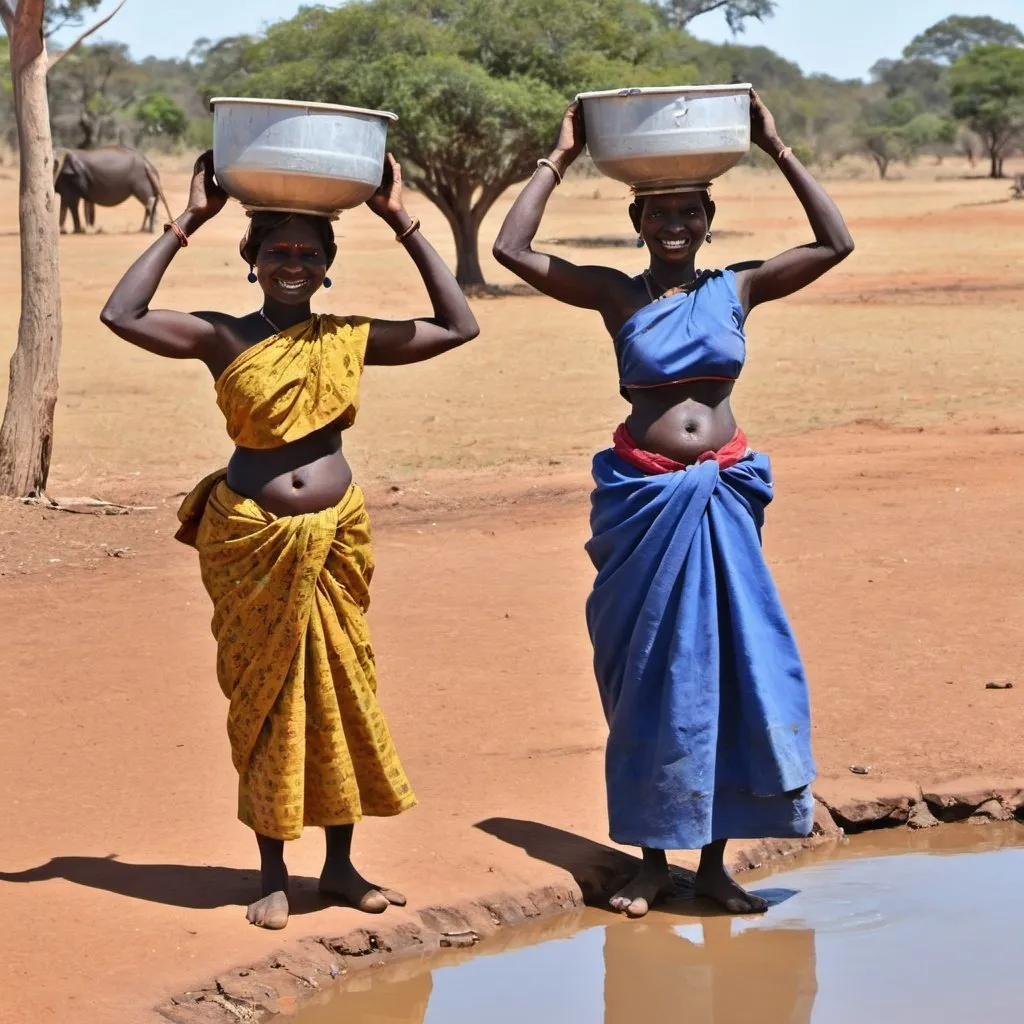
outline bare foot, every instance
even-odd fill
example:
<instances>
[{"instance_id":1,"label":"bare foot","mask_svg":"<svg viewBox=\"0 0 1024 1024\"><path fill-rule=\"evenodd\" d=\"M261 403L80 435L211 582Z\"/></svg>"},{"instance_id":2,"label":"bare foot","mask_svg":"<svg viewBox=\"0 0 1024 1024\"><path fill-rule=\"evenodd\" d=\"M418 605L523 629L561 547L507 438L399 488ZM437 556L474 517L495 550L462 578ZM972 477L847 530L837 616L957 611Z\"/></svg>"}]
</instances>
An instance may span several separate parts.
<instances>
[{"instance_id":1,"label":"bare foot","mask_svg":"<svg viewBox=\"0 0 1024 1024\"><path fill-rule=\"evenodd\" d=\"M625 913L630 917L637 918L645 916L656 901L670 889L670 874L667 865L652 865L645 862L638 874L632 880L609 900L611 908Z\"/></svg>"},{"instance_id":2,"label":"bare foot","mask_svg":"<svg viewBox=\"0 0 1024 1024\"><path fill-rule=\"evenodd\" d=\"M364 912L378 914L382 913L390 906L405 906L407 901L404 895L388 888L376 886L362 877L350 863L341 865L326 865L320 879L319 890L322 895L337 900Z\"/></svg>"},{"instance_id":3,"label":"bare foot","mask_svg":"<svg viewBox=\"0 0 1024 1024\"><path fill-rule=\"evenodd\" d=\"M764 913L770 908L766 899L746 891L733 880L724 867L717 866L711 869L702 868L697 871L695 882L695 895L712 900L731 913L742 914Z\"/></svg>"},{"instance_id":4,"label":"bare foot","mask_svg":"<svg viewBox=\"0 0 1024 1024\"><path fill-rule=\"evenodd\" d=\"M270 930L277 930L282 929L287 925L289 916L289 904L286 892L279 890L263 897L249 906L246 915L250 924Z\"/></svg>"}]
</instances>

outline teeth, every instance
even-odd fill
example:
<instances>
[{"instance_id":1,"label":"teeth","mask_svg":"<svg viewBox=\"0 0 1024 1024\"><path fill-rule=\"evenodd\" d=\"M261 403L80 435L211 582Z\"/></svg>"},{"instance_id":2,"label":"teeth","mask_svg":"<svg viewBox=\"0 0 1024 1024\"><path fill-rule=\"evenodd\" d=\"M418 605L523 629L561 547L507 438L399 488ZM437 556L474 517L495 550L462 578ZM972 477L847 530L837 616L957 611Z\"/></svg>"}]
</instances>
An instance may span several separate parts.
<instances>
[{"instance_id":1,"label":"teeth","mask_svg":"<svg viewBox=\"0 0 1024 1024\"><path fill-rule=\"evenodd\" d=\"M292 282L278 281L279 286L286 290L299 290L303 288L307 285L307 281Z\"/></svg>"}]
</instances>

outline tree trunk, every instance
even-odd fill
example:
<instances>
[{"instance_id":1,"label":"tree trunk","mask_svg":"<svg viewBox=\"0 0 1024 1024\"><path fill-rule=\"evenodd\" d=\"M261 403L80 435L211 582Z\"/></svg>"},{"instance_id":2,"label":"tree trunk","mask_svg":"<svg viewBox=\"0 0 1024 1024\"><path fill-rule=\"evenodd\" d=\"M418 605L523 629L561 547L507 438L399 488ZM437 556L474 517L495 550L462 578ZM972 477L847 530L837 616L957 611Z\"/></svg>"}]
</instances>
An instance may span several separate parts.
<instances>
[{"instance_id":1,"label":"tree trunk","mask_svg":"<svg viewBox=\"0 0 1024 1024\"><path fill-rule=\"evenodd\" d=\"M994 179L1000 179L1004 177L1003 166L1003 157L1001 153L998 149L993 149L990 154L991 160L990 177Z\"/></svg>"},{"instance_id":2,"label":"tree trunk","mask_svg":"<svg viewBox=\"0 0 1024 1024\"><path fill-rule=\"evenodd\" d=\"M483 275L479 257L479 238L480 218L468 204L467 208L456 208L448 218L454 237L457 256L456 279L461 288L485 286L486 282Z\"/></svg>"},{"instance_id":3,"label":"tree trunk","mask_svg":"<svg viewBox=\"0 0 1024 1024\"><path fill-rule=\"evenodd\" d=\"M17 347L11 360L8 399L0 434L0 495L21 496L42 492L45 487L50 465L62 330L59 271L59 239L52 171L53 156L46 83L48 59L42 37L17 26L10 37L12 74L20 154L19 220L21 252L21 311Z\"/></svg>"}]
</instances>

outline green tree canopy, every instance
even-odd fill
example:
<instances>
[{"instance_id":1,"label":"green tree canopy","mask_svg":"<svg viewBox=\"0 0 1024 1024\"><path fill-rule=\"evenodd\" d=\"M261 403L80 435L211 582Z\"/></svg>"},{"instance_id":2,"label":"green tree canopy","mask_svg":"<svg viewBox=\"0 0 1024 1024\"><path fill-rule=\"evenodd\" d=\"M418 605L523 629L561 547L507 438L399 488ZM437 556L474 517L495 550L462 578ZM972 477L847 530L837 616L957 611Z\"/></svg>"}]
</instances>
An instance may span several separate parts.
<instances>
[{"instance_id":1,"label":"green tree canopy","mask_svg":"<svg viewBox=\"0 0 1024 1024\"><path fill-rule=\"evenodd\" d=\"M857 132L864 150L875 162L881 178L885 178L892 163L897 162L910 163L922 150L937 144L952 144L956 135L956 125L950 120L932 112L919 111L911 97L904 95L896 97L884 97L868 104L858 125Z\"/></svg>"},{"instance_id":2,"label":"green tree canopy","mask_svg":"<svg viewBox=\"0 0 1024 1024\"><path fill-rule=\"evenodd\" d=\"M102 43L92 46L83 45L54 68L50 75L51 112L56 137L62 142L84 148L125 141L125 117L136 101L142 78L139 67L131 60L127 46L119 43Z\"/></svg>"},{"instance_id":3,"label":"green tree canopy","mask_svg":"<svg viewBox=\"0 0 1024 1024\"><path fill-rule=\"evenodd\" d=\"M139 124L141 138L164 138L173 141L181 140L188 130L189 120L186 111L164 92L154 92L135 106L134 115Z\"/></svg>"},{"instance_id":4,"label":"green tree canopy","mask_svg":"<svg viewBox=\"0 0 1024 1024\"><path fill-rule=\"evenodd\" d=\"M1024 132L1024 48L1014 46L986 45L974 48L952 66L949 73L953 115L967 123L984 141L991 161L991 177L1002 177L1004 158L1014 143Z\"/></svg>"},{"instance_id":5,"label":"green tree canopy","mask_svg":"<svg viewBox=\"0 0 1024 1024\"><path fill-rule=\"evenodd\" d=\"M929 61L942 64L951 65L976 47L985 45L1024 46L1024 32L1016 25L987 16L965 16L955 15L940 21L913 39L903 51L903 58L912 61Z\"/></svg>"}]
</instances>

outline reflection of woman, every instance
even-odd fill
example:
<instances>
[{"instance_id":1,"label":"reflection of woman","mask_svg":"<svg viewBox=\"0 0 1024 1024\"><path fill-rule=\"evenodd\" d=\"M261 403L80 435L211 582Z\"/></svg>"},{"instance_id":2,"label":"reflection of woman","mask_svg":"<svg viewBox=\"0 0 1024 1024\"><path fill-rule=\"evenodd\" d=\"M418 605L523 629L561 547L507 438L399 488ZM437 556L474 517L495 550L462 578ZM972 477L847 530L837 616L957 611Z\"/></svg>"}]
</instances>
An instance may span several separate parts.
<instances>
[{"instance_id":1,"label":"reflection of woman","mask_svg":"<svg viewBox=\"0 0 1024 1024\"><path fill-rule=\"evenodd\" d=\"M643 870L611 901L615 907L640 917L668 885L667 849L702 849L696 889L734 912L764 911L765 901L744 892L725 872L723 857L727 838L806 836L811 830L813 762L810 747L806 684L797 648L760 549L760 530L773 487L768 457L749 450L730 409L730 396L745 359L745 322L753 307L804 288L848 255L854 246L840 214L824 190L779 139L770 113L752 93L752 140L774 159L807 213L815 240L769 260L698 273L694 259L709 234L716 207L704 189L638 195L628 213L650 256L649 268L635 278L605 266L577 266L531 248L548 198L584 145L583 115L575 103L566 114L558 147L519 194L495 244L495 257L532 285L561 301L600 312L615 345L622 391L632 410L615 434L614 447L595 456L590 554L598 573L587 611L597 678L610 730L605 763L612 839L644 848Z\"/></svg>"},{"instance_id":2,"label":"reflection of woman","mask_svg":"<svg viewBox=\"0 0 1024 1024\"><path fill-rule=\"evenodd\" d=\"M605 1024L634 1024L639 1020L662 1022L685 1020L687 1024L735 1024L754 1020L772 1024L809 1024L817 990L814 930L753 928L731 936L731 918L705 918L687 928L701 928L701 941L694 942L678 933L667 918L653 916L635 928L611 925L605 929L604 952L605 978Z\"/></svg>"},{"instance_id":3,"label":"reflection of woman","mask_svg":"<svg viewBox=\"0 0 1024 1024\"><path fill-rule=\"evenodd\" d=\"M376 671L365 618L374 563L365 503L342 449L342 433L356 418L363 363L410 363L434 357L476 336L478 327L454 278L403 208L400 168L389 155L384 184L367 204L392 228L420 271L434 308L431 318L401 321L311 314L310 299L323 285L337 249L329 219L285 214L256 214L241 244L241 254L263 292L261 309L242 317L208 312L191 314L149 309L164 273L191 234L222 209L228 197L214 181L211 154L198 160L187 210L127 272L108 301L101 318L119 337L161 356L202 359L215 379L216 396L236 448L227 468L203 480L182 505L180 539L198 548L203 581L213 601L219 684L230 701L228 731L239 780L239 818L255 832L261 858L261 897L247 912L251 924L281 928L288 921L288 878L282 847L307 825L325 827L327 850L320 890L368 912L381 912L405 897L368 883L350 862L353 825L364 815L395 815L416 803L376 699Z\"/></svg>"}]
</instances>

